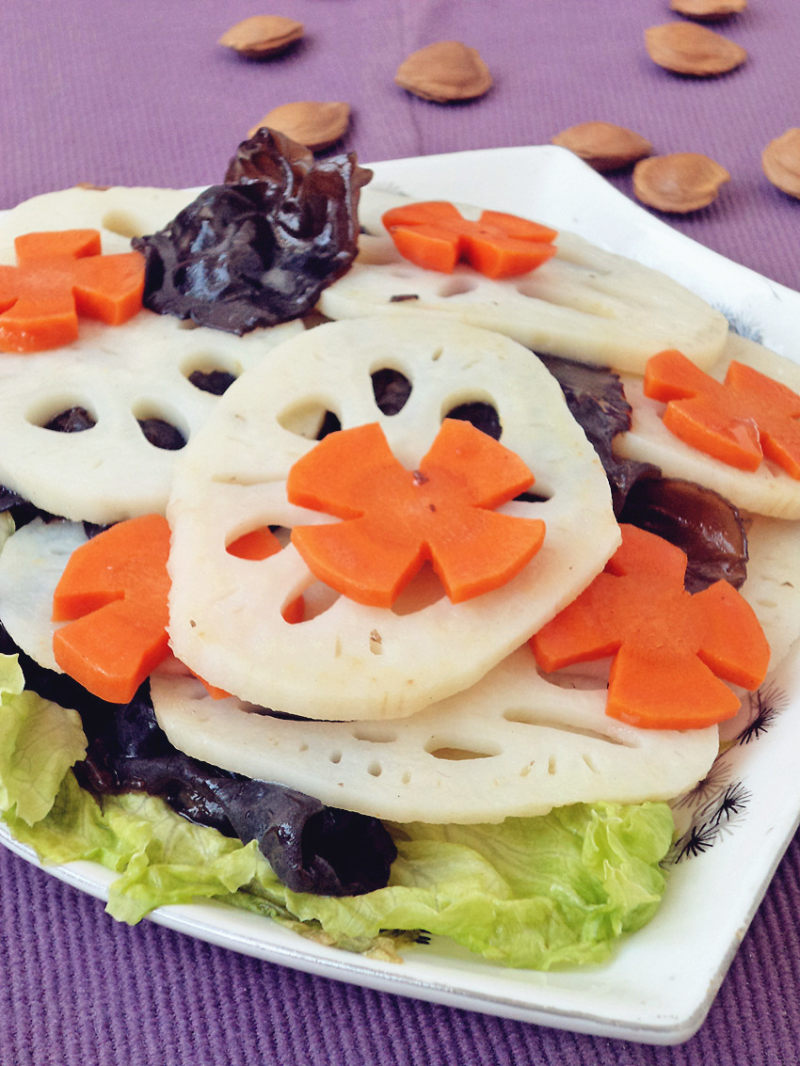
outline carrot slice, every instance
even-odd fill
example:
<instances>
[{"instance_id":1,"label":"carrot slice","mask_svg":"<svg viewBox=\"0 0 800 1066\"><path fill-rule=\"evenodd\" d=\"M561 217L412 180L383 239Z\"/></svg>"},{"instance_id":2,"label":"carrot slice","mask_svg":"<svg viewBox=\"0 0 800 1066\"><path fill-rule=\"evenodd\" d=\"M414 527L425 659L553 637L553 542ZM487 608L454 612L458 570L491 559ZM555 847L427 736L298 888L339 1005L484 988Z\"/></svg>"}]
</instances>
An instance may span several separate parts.
<instances>
[{"instance_id":1,"label":"carrot slice","mask_svg":"<svg viewBox=\"0 0 800 1066\"><path fill-rule=\"evenodd\" d=\"M268 526L264 526L255 529L238 537L227 546L227 552L236 557L247 560L258 561L268 558L281 550L281 545L278 539Z\"/></svg>"},{"instance_id":2,"label":"carrot slice","mask_svg":"<svg viewBox=\"0 0 800 1066\"><path fill-rule=\"evenodd\" d=\"M286 603L282 610L282 616L285 621L290 624L297 624L305 621L306 611L305 599L302 595L298 595Z\"/></svg>"},{"instance_id":3,"label":"carrot slice","mask_svg":"<svg viewBox=\"0 0 800 1066\"><path fill-rule=\"evenodd\" d=\"M167 635L169 578L167 572L170 532L165 517L153 513L118 523L83 544L71 556L55 591L52 619L69 623L55 631L53 643L55 657L61 669L98 697L113 703L129 703L141 683L169 652Z\"/></svg>"},{"instance_id":4,"label":"carrot slice","mask_svg":"<svg viewBox=\"0 0 800 1066\"><path fill-rule=\"evenodd\" d=\"M459 261L466 262L481 273L494 279L527 274L557 253L553 243L558 232L538 223L501 212L483 211L477 222L465 219L453 204L443 201L429 201L399 206L384 213L383 222L401 255L425 269L451 273Z\"/></svg>"},{"instance_id":5,"label":"carrot slice","mask_svg":"<svg viewBox=\"0 0 800 1066\"><path fill-rule=\"evenodd\" d=\"M378 423L329 434L291 468L286 489L290 502L335 516L342 522L294 527L291 539L315 577L356 602L389 607L426 561L430 561L452 602L458 603L500 587L514 577L540 549L546 531L543 521L499 514L493 509L531 486L534 476L518 456L465 421L447 419L417 471L405 470L394 456Z\"/></svg>"},{"instance_id":6,"label":"carrot slice","mask_svg":"<svg viewBox=\"0 0 800 1066\"><path fill-rule=\"evenodd\" d=\"M552 243L558 235L558 231L541 223L508 213L488 210L483 210L480 217L481 223L498 227L509 237L534 242Z\"/></svg>"},{"instance_id":7,"label":"carrot slice","mask_svg":"<svg viewBox=\"0 0 800 1066\"><path fill-rule=\"evenodd\" d=\"M452 273L460 259L461 251L461 243L458 235L446 232L439 226L421 224L413 227L399 226L391 231L392 238L397 249L402 256L424 269L444 273Z\"/></svg>"},{"instance_id":8,"label":"carrot slice","mask_svg":"<svg viewBox=\"0 0 800 1066\"><path fill-rule=\"evenodd\" d=\"M596 580L572 603L530 639L539 667L548 672L576 663L613 655L606 714L640 727L663 729L703 728L734 716L740 703L725 681L753 690L765 679L770 650L753 610L732 586L721 580L693 596L684 590L685 553L661 538L632 526L622 525L623 543Z\"/></svg>"},{"instance_id":9,"label":"carrot slice","mask_svg":"<svg viewBox=\"0 0 800 1066\"><path fill-rule=\"evenodd\" d=\"M698 368L678 350L667 350L652 357L645 368L644 390L646 395L666 403L663 419L664 425L675 435L693 447L739 469L755 471L765 457L772 460L793 478L800 479L800 394L754 369L735 361L730 362L724 383L720 383Z\"/></svg>"},{"instance_id":10,"label":"carrot slice","mask_svg":"<svg viewBox=\"0 0 800 1066\"><path fill-rule=\"evenodd\" d=\"M39 351L68 344L78 337L78 316L95 318L112 325L123 323L141 309L144 284L144 257L136 252L104 256L100 254L100 234L97 230L86 229L25 234L15 240L18 266L0 268L0 350L19 353Z\"/></svg>"},{"instance_id":11,"label":"carrot slice","mask_svg":"<svg viewBox=\"0 0 800 1066\"><path fill-rule=\"evenodd\" d=\"M522 275L541 265L557 253L555 247L548 243L527 241L522 239L491 234L476 233L469 236L465 242L467 248L462 254L473 268L488 277L495 279Z\"/></svg>"}]
</instances>

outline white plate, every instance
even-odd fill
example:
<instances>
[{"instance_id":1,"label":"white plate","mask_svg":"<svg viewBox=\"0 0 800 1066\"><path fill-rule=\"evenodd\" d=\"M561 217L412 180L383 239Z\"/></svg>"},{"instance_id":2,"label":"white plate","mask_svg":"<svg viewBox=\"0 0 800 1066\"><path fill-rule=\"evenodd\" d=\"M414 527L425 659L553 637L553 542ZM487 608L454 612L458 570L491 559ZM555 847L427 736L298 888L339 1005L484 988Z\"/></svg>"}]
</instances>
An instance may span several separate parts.
<instances>
[{"instance_id":1,"label":"white plate","mask_svg":"<svg viewBox=\"0 0 800 1066\"><path fill-rule=\"evenodd\" d=\"M726 754L696 804L683 858L672 869L665 901L653 922L624 943L612 963L580 971L546 974L497 968L442 940L407 950L403 964L382 963L312 943L263 918L224 906L203 903L160 908L151 919L176 930L236 951L312 973L399 994L574 1031L660 1044L676 1043L689 1038L702 1023L726 971L800 818L800 782L794 752L800 736L800 654L781 670L771 693L766 715ZM665 271L730 315L751 336L787 356L799 340L800 295L727 260L679 234L632 203L569 152L552 146L471 152L374 164L375 182L419 198L453 199L516 213L580 233L602 245ZM96 864L82 862L46 869L63 881L103 899L114 876ZM2 827L0 841L28 861L36 862L32 852L13 841Z\"/></svg>"}]
</instances>

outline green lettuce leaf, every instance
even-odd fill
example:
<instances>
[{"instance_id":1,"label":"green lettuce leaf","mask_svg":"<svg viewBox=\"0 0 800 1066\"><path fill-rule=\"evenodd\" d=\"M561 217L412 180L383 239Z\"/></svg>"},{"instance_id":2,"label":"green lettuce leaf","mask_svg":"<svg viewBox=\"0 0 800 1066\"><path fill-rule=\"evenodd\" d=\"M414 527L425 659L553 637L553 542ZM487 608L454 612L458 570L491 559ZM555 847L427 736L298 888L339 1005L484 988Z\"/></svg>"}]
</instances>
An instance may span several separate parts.
<instances>
[{"instance_id":1,"label":"green lettuce leaf","mask_svg":"<svg viewBox=\"0 0 800 1066\"><path fill-rule=\"evenodd\" d=\"M600 804L563 807L541 817L508 819L500 825L471 826L415 824L393 828L399 852L388 887L366 895L342 900L289 894L288 905L297 917L317 919L328 934L336 938L376 936L382 928L419 929L448 937L495 962L511 966L543 969L602 961L622 934L640 928L655 912L665 889L665 876L659 865L669 847L673 831L672 814L665 804Z\"/></svg>"},{"instance_id":2,"label":"green lettuce leaf","mask_svg":"<svg viewBox=\"0 0 800 1066\"><path fill-rule=\"evenodd\" d=\"M608 957L621 936L639 928L656 912L666 884L660 864L671 843L674 823L666 803L574 805L537 818L511 818L499 825L434 825L418 823L390 827L399 850L388 887L357 897L335 898L293 893L280 883L253 841L248 845L182 819L159 799L136 793L96 800L79 787L69 767L83 755L85 743L78 716L22 690L21 674L14 658L0 657L0 809L15 838L33 847L43 863L62 863L77 859L95 860L120 875L112 883L107 908L114 917L133 924L159 905L214 899L266 915L327 943L393 958L393 946L414 939L418 930L447 937L494 962L510 966L543 969L599 962Z\"/></svg>"},{"instance_id":3,"label":"green lettuce leaf","mask_svg":"<svg viewBox=\"0 0 800 1066\"><path fill-rule=\"evenodd\" d=\"M67 770L86 753L86 743L79 715L73 711L68 711L23 689L24 681L16 656L0 656L0 810L12 813L17 819L31 826L45 817L53 804Z\"/></svg>"}]
</instances>

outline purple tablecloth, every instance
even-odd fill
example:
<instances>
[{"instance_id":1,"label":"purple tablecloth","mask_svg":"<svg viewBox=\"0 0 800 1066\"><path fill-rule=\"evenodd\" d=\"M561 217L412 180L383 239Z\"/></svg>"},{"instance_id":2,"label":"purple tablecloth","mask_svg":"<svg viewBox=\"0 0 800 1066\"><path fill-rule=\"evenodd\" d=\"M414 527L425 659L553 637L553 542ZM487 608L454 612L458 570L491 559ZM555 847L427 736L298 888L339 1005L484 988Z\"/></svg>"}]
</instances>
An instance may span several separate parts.
<instances>
[{"instance_id":1,"label":"purple tablecloth","mask_svg":"<svg viewBox=\"0 0 800 1066\"><path fill-rule=\"evenodd\" d=\"M235 145L268 110L289 100L344 100L354 109L350 131L337 148L356 149L362 162L467 149L546 143L559 129L596 118L628 126L649 138L658 153L698 150L718 160L732 175L713 207L669 222L705 245L794 289L800 284L800 203L774 189L761 174L760 153L767 142L800 121L797 57L800 38L795 0L751 1L750 10L717 27L750 51L747 65L722 78L699 80L669 74L652 64L643 47L643 28L673 19L665 0L558 1L510 0L491 5L473 0L300 0L273 11L305 22L307 38L289 54L267 63L245 62L215 44L230 23L263 10L234 2L151 0L103 5L85 0L4 0L0 73L0 208L33 194L79 182L192 186L220 180ZM0 849L0 1062L8 1065L243 1063L510 1064L773 1064L797 1062L800 1039L800 933L800 846L795 840L784 859L703 1028L678 1048L653 1048L560 1032L382 994L298 973L188 939L147 922L131 929L107 919L101 905ZM454 38L478 48L494 74L495 89L471 105L443 106L413 98L392 83L399 62L422 44ZM631 195L630 172L609 179Z\"/></svg>"}]
</instances>

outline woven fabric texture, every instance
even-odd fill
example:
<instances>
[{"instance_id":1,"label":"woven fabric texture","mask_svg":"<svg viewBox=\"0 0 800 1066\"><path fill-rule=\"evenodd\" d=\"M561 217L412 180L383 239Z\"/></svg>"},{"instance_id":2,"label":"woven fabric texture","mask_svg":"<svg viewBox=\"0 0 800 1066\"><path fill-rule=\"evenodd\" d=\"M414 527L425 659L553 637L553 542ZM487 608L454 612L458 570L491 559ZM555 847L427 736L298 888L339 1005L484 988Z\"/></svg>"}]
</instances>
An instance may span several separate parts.
<instances>
[{"instance_id":1,"label":"woven fabric texture","mask_svg":"<svg viewBox=\"0 0 800 1066\"><path fill-rule=\"evenodd\" d=\"M295 0L280 12L304 22L307 35L293 50L268 62L247 61L216 44L229 25L255 12L244 0L141 0L100 4L93 0L4 0L0 72L0 209L38 193L82 182L187 187L221 181L234 147L271 108L294 100L340 100L352 105L350 130L334 150L355 150L362 162L472 149L548 143L553 134L578 122L603 119L646 135L658 153L705 152L732 174L715 204L688 217L668 217L675 228L724 255L794 289L800 285L800 203L772 187L762 173L760 155L767 142L799 122L797 62L800 25L795 0L757 3L717 28L749 50L744 67L712 80L672 75L653 64L644 48L643 29L675 18L664 0L558 0ZM356 1066L543 1066L742 1066L787 1066L798 1061L800 1034L800 843L791 843L701 1031L679 1047L652 1047L562 1032L381 993L308 975L201 943L146 921L131 929L106 917L102 905L0 848L0 1062L9 1066L205 1066L346 1064ZM446 106L420 100L394 85L394 72L407 54L433 41L455 39L478 48L494 76L494 89L476 102ZM632 196L630 170L608 179Z\"/></svg>"}]
</instances>

